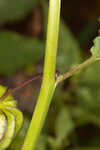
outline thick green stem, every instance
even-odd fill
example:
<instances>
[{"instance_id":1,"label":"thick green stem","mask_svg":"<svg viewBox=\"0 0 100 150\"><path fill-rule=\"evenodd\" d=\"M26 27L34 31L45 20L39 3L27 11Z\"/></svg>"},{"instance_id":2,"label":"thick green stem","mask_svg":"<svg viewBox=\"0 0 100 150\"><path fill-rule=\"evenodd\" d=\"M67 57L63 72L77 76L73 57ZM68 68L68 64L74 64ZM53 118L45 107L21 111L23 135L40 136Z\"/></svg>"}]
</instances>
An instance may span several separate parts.
<instances>
[{"instance_id":1,"label":"thick green stem","mask_svg":"<svg viewBox=\"0 0 100 150\"><path fill-rule=\"evenodd\" d=\"M86 61L81 64L80 64L77 66L73 68L67 72L61 75L59 75L56 81L56 85L60 82L61 82L66 79L73 75L74 74L78 71L86 67L90 64L91 64L97 60L96 58L92 57L86 60Z\"/></svg>"},{"instance_id":2,"label":"thick green stem","mask_svg":"<svg viewBox=\"0 0 100 150\"><path fill-rule=\"evenodd\" d=\"M36 145L37 140L39 136L41 129L43 126L44 121L47 114L52 97L55 87L55 75L56 57L57 50L58 34L59 26L60 8L60 1L62 0L50 0L49 3L49 13L48 24L47 37L46 50L45 59L44 68L43 79L41 88L39 97L37 103L32 119L24 144L22 148L22 150L34 150Z\"/></svg>"}]
</instances>

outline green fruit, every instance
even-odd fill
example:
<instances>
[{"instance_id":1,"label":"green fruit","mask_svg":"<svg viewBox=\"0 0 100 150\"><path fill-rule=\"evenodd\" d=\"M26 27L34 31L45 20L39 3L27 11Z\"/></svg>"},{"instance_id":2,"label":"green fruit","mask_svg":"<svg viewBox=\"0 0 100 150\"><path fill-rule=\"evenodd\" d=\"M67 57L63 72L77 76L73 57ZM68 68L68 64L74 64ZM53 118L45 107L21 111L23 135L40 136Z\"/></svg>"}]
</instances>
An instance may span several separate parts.
<instances>
[{"instance_id":1,"label":"green fruit","mask_svg":"<svg viewBox=\"0 0 100 150\"><path fill-rule=\"evenodd\" d=\"M15 117L16 122L15 133L14 134L16 135L20 129L23 122L23 116L21 112L16 108L6 107L6 109L12 113Z\"/></svg>"},{"instance_id":2,"label":"green fruit","mask_svg":"<svg viewBox=\"0 0 100 150\"><path fill-rule=\"evenodd\" d=\"M10 112L9 112L4 109L2 110L7 118L8 122L6 131L5 135L3 139L0 143L0 150L3 150L7 148L11 142L14 136L15 129L16 123L14 115Z\"/></svg>"},{"instance_id":3,"label":"green fruit","mask_svg":"<svg viewBox=\"0 0 100 150\"><path fill-rule=\"evenodd\" d=\"M17 105L17 101L13 99L12 95L10 95L0 101L0 150L4 150L9 146L13 139L16 135L21 127L23 122L23 117L22 113L18 110ZM2 97L6 91L6 87L2 86L0 86L0 97Z\"/></svg>"},{"instance_id":4,"label":"green fruit","mask_svg":"<svg viewBox=\"0 0 100 150\"><path fill-rule=\"evenodd\" d=\"M0 141L3 140L4 137L6 132L7 126L8 123L7 118L3 112L1 110L0 112Z\"/></svg>"}]
</instances>

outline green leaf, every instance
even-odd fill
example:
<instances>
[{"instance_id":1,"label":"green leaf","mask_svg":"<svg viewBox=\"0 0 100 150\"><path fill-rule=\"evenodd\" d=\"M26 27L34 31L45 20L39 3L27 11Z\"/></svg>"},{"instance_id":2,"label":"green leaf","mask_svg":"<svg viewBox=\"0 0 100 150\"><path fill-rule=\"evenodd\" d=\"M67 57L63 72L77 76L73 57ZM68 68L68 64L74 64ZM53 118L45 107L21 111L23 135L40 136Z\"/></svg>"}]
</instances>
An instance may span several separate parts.
<instances>
[{"instance_id":1,"label":"green leaf","mask_svg":"<svg viewBox=\"0 0 100 150\"><path fill-rule=\"evenodd\" d=\"M37 143L36 148L38 150L47 150L46 146L47 148L47 136L43 135L40 135L40 136Z\"/></svg>"},{"instance_id":2,"label":"green leaf","mask_svg":"<svg viewBox=\"0 0 100 150\"><path fill-rule=\"evenodd\" d=\"M84 111L84 112L88 114L86 116L84 113L84 117L79 116L79 118L84 118L90 122L100 126L100 116L99 118L100 114L100 72L99 68L100 66L100 62L98 61L89 66L83 71L82 71L80 75L79 80L80 83L78 88L76 89L75 90L76 96L76 100L78 104L78 107Z\"/></svg>"},{"instance_id":3,"label":"green leaf","mask_svg":"<svg viewBox=\"0 0 100 150\"><path fill-rule=\"evenodd\" d=\"M62 73L63 72L67 70L71 68L69 67L73 67L71 66L74 65L80 62L81 59L80 54L80 48L78 43L74 36L72 34L70 30L67 26L67 25L64 24L64 22L61 22L60 26L59 37L58 52L57 61L57 65L58 71L59 69Z\"/></svg>"},{"instance_id":4,"label":"green leaf","mask_svg":"<svg viewBox=\"0 0 100 150\"><path fill-rule=\"evenodd\" d=\"M94 63L85 68L80 74L80 81L84 84L88 85L89 87L90 83L92 86L94 83L94 85L98 84L99 87L100 79L100 69L98 69L100 66L100 61L98 61Z\"/></svg>"},{"instance_id":5,"label":"green leaf","mask_svg":"<svg viewBox=\"0 0 100 150\"><path fill-rule=\"evenodd\" d=\"M8 74L12 73L18 69L24 66L25 65L32 63L34 63L43 56L44 52L44 44L38 40L37 39L29 38L16 34L18 33L8 32L1 32L0 35L0 49L1 47L0 54L0 74Z\"/></svg>"},{"instance_id":6,"label":"green leaf","mask_svg":"<svg viewBox=\"0 0 100 150\"><path fill-rule=\"evenodd\" d=\"M100 65L100 61L98 61L89 66L83 71L81 72L80 77L80 86L83 87L89 88L90 92L91 90L91 95L96 106L96 103L99 107L100 103L100 68L99 70ZM95 102L94 100L95 98Z\"/></svg>"},{"instance_id":7,"label":"green leaf","mask_svg":"<svg viewBox=\"0 0 100 150\"><path fill-rule=\"evenodd\" d=\"M88 87L80 87L76 89L77 101L80 106L81 107L86 109L89 110L89 108L94 108L94 102L91 91Z\"/></svg>"},{"instance_id":8,"label":"green leaf","mask_svg":"<svg viewBox=\"0 0 100 150\"><path fill-rule=\"evenodd\" d=\"M92 123L94 123L100 126L100 118L99 120L100 113L100 109L99 111L100 106L100 102L97 101L98 98L95 98L95 102L94 99L91 89L86 87L81 87L76 90L77 92L76 91L77 99L78 106L82 111L83 109L84 114L82 118L82 119Z\"/></svg>"},{"instance_id":9,"label":"green leaf","mask_svg":"<svg viewBox=\"0 0 100 150\"><path fill-rule=\"evenodd\" d=\"M57 119L56 118L55 131L56 135L59 140L59 142L60 142L66 138L66 136L67 138L70 132L71 132L74 127L73 125L74 125L72 121L71 117L68 111L67 112L67 108L62 108L62 109L59 113Z\"/></svg>"},{"instance_id":10,"label":"green leaf","mask_svg":"<svg viewBox=\"0 0 100 150\"><path fill-rule=\"evenodd\" d=\"M39 0L8 0L10 1L6 0L0 0L0 24L3 23L10 21L11 21L15 20L20 19L26 16L29 11L35 6L38 1Z\"/></svg>"},{"instance_id":11,"label":"green leaf","mask_svg":"<svg viewBox=\"0 0 100 150\"><path fill-rule=\"evenodd\" d=\"M92 56L96 58L100 58L100 36L99 36L95 38L93 47L91 49Z\"/></svg>"}]
</instances>

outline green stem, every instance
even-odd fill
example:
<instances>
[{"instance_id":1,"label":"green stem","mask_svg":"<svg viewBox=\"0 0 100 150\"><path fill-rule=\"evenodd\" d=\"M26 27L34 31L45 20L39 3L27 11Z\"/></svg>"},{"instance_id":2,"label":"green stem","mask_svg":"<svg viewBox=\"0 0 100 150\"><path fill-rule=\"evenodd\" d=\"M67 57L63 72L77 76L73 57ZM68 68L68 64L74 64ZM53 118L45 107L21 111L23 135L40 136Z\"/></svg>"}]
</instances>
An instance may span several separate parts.
<instances>
[{"instance_id":1,"label":"green stem","mask_svg":"<svg viewBox=\"0 0 100 150\"><path fill-rule=\"evenodd\" d=\"M32 119L24 144L22 148L22 150L34 150L36 145L37 140L39 136L41 129L45 120L45 118L47 114L52 97L55 87L55 75L56 57L57 50L58 34L59 26L60 8L60 1L62 0L50 0L49 3L49 13L48 24L47 37L46 50L44 66L43 79L41 88L39 97L37 103Z\"/></svg>"},{"instance_id":2,"label":"green stem","mask_svg":"<svg viewBox=\"0 0 100 150\"><path fill-rule=\"evenodd\" d=\"M86 60L86 61L81 64L80 64L77 66L73 68L67 72L61 75L59 75L56 81L56 85L60 82L61 82L66 79L73 75L74 74L78 71L84 68L90 64L96 61L97 59L93 57L90 58Z\"/></svg>"}]
</instances>

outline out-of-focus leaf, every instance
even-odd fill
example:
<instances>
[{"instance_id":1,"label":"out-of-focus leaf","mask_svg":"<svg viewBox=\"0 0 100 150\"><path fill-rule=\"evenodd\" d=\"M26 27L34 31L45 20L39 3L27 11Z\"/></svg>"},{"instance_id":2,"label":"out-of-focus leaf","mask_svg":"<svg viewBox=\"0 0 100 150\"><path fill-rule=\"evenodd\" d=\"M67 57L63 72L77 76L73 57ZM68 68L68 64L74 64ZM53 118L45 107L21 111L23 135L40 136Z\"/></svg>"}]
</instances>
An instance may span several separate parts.
<instances>
[{"instance_id":1,"label":"out-of-focus leaf","mask_svg":"<svg viewBox=\"0 0 100 150\"><path fill-rule=\"evenodd\" d=\"M1 32L0 35L0 44L1 48L0 57L0 74L9 74L24 66L29 64L34 63L43 56L44 52L45 43L40 41L39 40L25 37L12 32ZM57 67L61 72L65 71L70 68L72 64L78 63L80 59L79 49L80 49L77 42L74 38L69 30L65 25L64 23L61 23L60 28L59 40L59 44L58 48L59 48L57 59Z\"/></svg>"},{"instance_id":2,"label":"out-of-focus leaf","mask_svg":"<svg viewBox=\"0 0 100 150\"><path fill-rule=\"evenodd\" d=\"M48 145L49 147L48 143L48 139L49 135L47 135L41 134L39 137L36 147L36 150L47 150Z\"/></svg>"},{"instance_id":3,"label":"out-of-focus leaf","mask_svg":"<svg viewBox=\"0 0 100 150\"><path fill-rule=\"evenodd\" d=\"M84 84L85 85L93 85L94 83L94 85L98 84L99 86L100 80L100 68L99 70L100 65L100 61L96 61L98 62L94 62L94 63L90 65L81 72L80 77L80 82Z\"/></svg>"},{"instance_id":4,"label":"out-of-focus leaf","mask_svg":"<svg viewBox=\"0 0 100 150\"><path fill-rule=\"evenodd\" d=\"M60 142L66 138L66 136L67 138L70 132L71 132L74 127L74 124L73 123L70 115L66 108L62 108L62 110L60 111L56 120L55 128L55 132L56 136L59 140L59 142Z\"/></svg>"},{"instance_id":5,"label":"out-of-focus leaf","mask_svg":"<svg viewBox=\"0 0 100 150\"><path fill-rule=\"evenodd\" d=\"M79 89L78 87L76 91L78 92L76 92L77 96L77 101L80 106L81 107L82 107L88 110L90 106L91 109L95 107L94 106L95 101L93 99L92 94L90 89L86 87L79 87Z\"/></svg>"},{"instance_id":6,"label":"out-of-focus leaf","mask_svg":"<svg viewBox=\"0 0 100 150\"><path fill-rule=\"evenodd\" d=\"M100 118L99 120L100 113L99 106L100 108L100 103L96 103L97 99L96 98L94 102L94 96L93 98L91 90L85 87L86 88L81 88L80 86L79 90L78 88L76 94L77 92L77 101L79 108L83 110L84 114L82 118L85 118L86 121L89 120L87 121L95 124L100 125Z\"/></svg>"},{"instance_id":7,"label":"out-of-focus leaf","mask_svg":"<svg viewBox=\"0 0 100 150\"><path fill-rule=\"evenodd\" d=\"M93 47L91 48L91 52L93 56L93 57L98 58L100 58L100 36L99 36L95 38Z\"/></svg>"},{"instance_id":8,"label":"out-of-focus leaf","mask_svg":"<svg viewBox=\"0 0 100 150\"><path fill-rule=\"evenodd\" d=\"M56 140L57 139L48 135L50 134L41 134L39 137L36 147L36 150L57 150L57 145L58 147ZM58 144L59 144L59 143L58 142Z\"/></svg>"},{"instance_id":9,"label":"out-of-focus leaf","mask_svg":"<svg viewBox=\"0 0 100 150\"><path fill-rule=\"evenodd\" d=\"M0 24L3 23L14 20L19 19L26 16L29 11L35 6L38 1L39 0L8 0L10 1L6 0L0 0Z\"/></svg>"},{"instance_id":10,"label":"out-of-focus leaf","mask_svg":"<svg viewBox=\"0 0 100 150\"><path fill-rule=\"evenodd\" d=\"M0 73L3 74L8 74L13 72L27 64L34 63L43 56L44 52L44 48L45 46L44 42L38 41L40 40L24 37L12 32L1 32L0 35L0 43L1 47L0 60ZM78 48L78 46L75 46L70 43L71 44L67 44L70 42L71 38L71 36L69 30L67 34L66 29L66 28L64 24L62 24L61 27L60 37L61 41L59 41L59 50L57 60L57 68L61 70L59 71L63 71L70 68L72 64L76 63L78 62L80 58ZM63 34L67 36L64 37L70 37L67 39L68 38L64 39L63 37ZM72 38L73 43L75 42L73 38ZM70 51L73 51L71 54ZM68 43L66 43L67 41L68 39Z\"/></svg>"},{"instance_id":11,"label":"out-of-focus leaf","mask_svg":"<svg viewBox=\"0 0 100 150\"><path fill-rule=\"evenodd\" d=\"M100 71L99 69L100 65L100 61L98 61L89 66L82 72L81 71L80 78L80 86L83 87L89 88L89 90L91 93L92 98L95 105L96 106L99 108L100 106Z\"/></svg>"},{"instance_id":12,"label":"out-of-focus leaf","mask_svg":"<svg viewBox=\"0 0 100 150\"><path fill-rule=\"evenodd\" d=\"M68 107L68 111L69 111L71 115L74 120L75 127L79 127L80 126L88 123L89 122L89 118L87 114L83 109L78 106L70 106Z\"/></svg>"},{"instance_id":13,"label":"out-of-focus leaf","mask_svg":"<svg viewBox=\"0 0 100 150\"><path fill-rule=\"evenodd\" d=\"M69 28L62 22L61 21L59 35L58 50L57 62L57 66L58 70L61 70L59 71L63 72L67 70L71 68L70 67L74 64L76 64L80 62L80 49L79 45L77 41L73 36Z\"/></svg>"},{"instance_id":14,"label":"out-of-focus leaf","mask_svg":"<svg viewBox=\"0 0 100 150\"><path fill-rule=\"evenodd\" d=\"M76 95L77 95L76 99L81 110L82 109L86 114L86 119L90 122L95 124L100 125L100 118L99 120L100 112L100 70L98 68L100 67L100 63L99 61L89 66L83 71L81 72L80 77L80 85L78 89L76 89Z\"/></svg>"},{"instance_id":15,"label":"out-of-focus leaf","mask_svg":"<svg viewBox=\"0 0 100 150\"><path fill-rule=\"evenodd\" d=\"M44 50L44 44L40 41L36 39L29 38L22 36L19 35L15 33L9 32L1 32L0 35L0 49L1 47L0 54L0 73L3 74L7 74L11 73L15 71L21 67L28 64L35 63L36 61L37 60L43 56Z\"/></svg>"}]
</instances>

